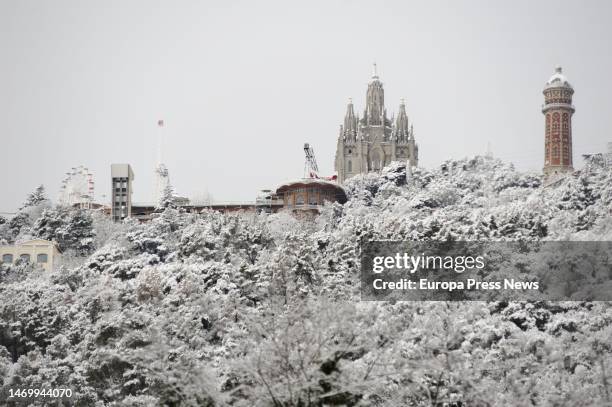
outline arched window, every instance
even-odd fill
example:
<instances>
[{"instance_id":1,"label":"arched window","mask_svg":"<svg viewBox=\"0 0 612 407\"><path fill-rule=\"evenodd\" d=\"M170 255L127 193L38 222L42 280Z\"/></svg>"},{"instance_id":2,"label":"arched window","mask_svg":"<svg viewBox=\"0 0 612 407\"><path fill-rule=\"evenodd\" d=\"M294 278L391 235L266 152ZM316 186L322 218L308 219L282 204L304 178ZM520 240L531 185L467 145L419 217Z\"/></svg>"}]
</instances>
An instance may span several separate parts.
<instances>
[{"instance_id":1,"label":"arched window","mask_svg":"<svg viewBox=\"0 0 612 407\"><path fill-rule=\"evenodd\" d=\"M22 254L21 253L20 258L23 262L30 262L30 258L31 259L29 254Z\"/></svg>"},{"instance_id":2,"label":"arched window","mask_svg":"<svg viewBox=\"0 0 612 407\"><path fill-rule=\"evenodd\" d=\"M13 255L11 254L4 254L2 257L2 263L4 263L9 264L13 262Z\"/></svg>"},{"instance_id":3,"label":"arched window","mask_svg":"<svg viewBox=\"0 0 612 407\"><path fill-rule=\"evenodd\" d=\"M48 255L43 253L37 255L37 263L47 263L48 261Z\"/></svg>"},{"instance_id":4,"label":"arched window","mask_svg":"<svg viewBox=\"0 0 612 407\"><path fill-rule=\"evenodd\" d=\"M350 160L348 160L347 167L347 172L350 172L348 173L352 172L352 161Z\"/></svg>"},{"instance_id":5,"label":"arched window","mask_svg":"<svg viewBox=\"0 0 612 407\"><path fill-rule=\"evenodd\" d=\"M304 205L304 195L301 193L296 196L296 206L299 206Z\"/></svg>"}]
</instances>

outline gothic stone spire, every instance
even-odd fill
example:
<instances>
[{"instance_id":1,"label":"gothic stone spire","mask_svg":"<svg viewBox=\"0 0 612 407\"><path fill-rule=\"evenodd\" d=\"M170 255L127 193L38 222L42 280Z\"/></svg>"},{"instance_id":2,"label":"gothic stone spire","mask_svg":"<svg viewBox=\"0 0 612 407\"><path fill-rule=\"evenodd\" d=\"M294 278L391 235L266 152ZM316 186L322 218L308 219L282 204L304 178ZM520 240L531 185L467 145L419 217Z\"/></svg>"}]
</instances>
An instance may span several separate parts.
<instances>
[{"instance_id":1,"label":"gothic stone spire","mask_svg":"<svg viewBox=\"0 0 612 407\"><path fill-rule=\"evenodd\" d=\"M344 119L343 134L345 140L350 141L355 141L357 134L357 119L354 113L352 99L349 99L349 104L348 102L346 114Z\"/></svg>"},{"instance_id":2,"label":"gothic stone spire","mask_svg":"<svg viewBox=\"0 0 612 407\"><path fill-rule=\"evenodd\" d=\"M394 131L394 138L399 141L405 141L410 138L410 134L408 118L406 112L404 99L401 99L398 115L396 119Z\"/></svg>"},{"instance_id":3,"label":"gothic stone spire","mask_svg":"<svg viewBox=\"0 0 612 407\"><path fill-rule=\"evenodd\" d=\"M384 124L385 115L384 102L384 92L382 83L379 78L376 68L376 64L374 64L374 72L370 84L369 82L366 99L366 108L364 114L364 120L366 125L380 125Z\"/></svg>"}]
</instances>

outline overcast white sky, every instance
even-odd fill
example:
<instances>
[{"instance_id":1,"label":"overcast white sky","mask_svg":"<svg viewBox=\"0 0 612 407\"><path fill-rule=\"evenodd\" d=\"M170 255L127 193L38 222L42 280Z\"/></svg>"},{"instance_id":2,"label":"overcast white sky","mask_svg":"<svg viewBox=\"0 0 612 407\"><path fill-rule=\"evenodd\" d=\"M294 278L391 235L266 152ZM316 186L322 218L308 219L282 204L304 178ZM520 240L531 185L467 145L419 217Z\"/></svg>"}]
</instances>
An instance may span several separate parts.
<instances>
[{"instance_id":1,"label":"overcast white sky","mask_svg":"<svg viewBox=\"0 0 612 407\"><path fill-rule=\"evenodd\" d=\"M343 118L348 97L352 97L361 116L372 62L377 61L390 115L404 96L420 149L421 166L432 167L447 159L484 153L490 141L494 155L515 162L518 168L540 170L543 164L542 86L559 64L575 87L574 160L579 165L582 153L605 150L606 142L612 141L612 2L608 1L300 1L64 1L0 0L0 178L2 182L0 212L13 212L38 184L44 184L54 200L65 172L76 165L87 165L95 175L97 199L110 188L110 163L129 162L135 171L135 201L151 200L157 145L157 119L166 120L164 156L176 191L190 197L208 190L217 200L253 200L258 191L303 174L303 144L313 144L322 174L332 173L338 130Z\"/></svg>"}]
</instances>

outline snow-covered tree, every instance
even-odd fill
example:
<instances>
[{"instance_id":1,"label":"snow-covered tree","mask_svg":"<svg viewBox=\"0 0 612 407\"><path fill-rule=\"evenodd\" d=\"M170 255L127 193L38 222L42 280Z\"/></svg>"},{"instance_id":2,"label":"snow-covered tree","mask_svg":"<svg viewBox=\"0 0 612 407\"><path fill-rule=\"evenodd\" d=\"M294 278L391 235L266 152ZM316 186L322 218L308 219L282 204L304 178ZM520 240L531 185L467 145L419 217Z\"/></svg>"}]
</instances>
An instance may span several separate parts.
<instances>
[{"instance_id":1,"label":"snow-covered tree","mask_svg":"<svg viewBox=\"0 0 612 407\"><path fill-rule=\"evenodd\" d=\"M161 194L159 202L157 203L156 210L158 212L160 212L167 208L176 208L176 200L173 187L169 183L164 189Z\"/></svg>"},{"instance_id":2,"label":"snow-covered tree","mask_svg":"<svg viewBox=\"0 0 612 407\"><path fill-rule=\"evenodd\" d=\"M25 201L20 210L30 207L37 206L48 200L45 190L44 186L40 185L31 193L27 197Z\"/></svg>"},{"instance_id":3,"label":"snow-covered tree","mask_svg":"<svg viewBox=\"0 0 612 407\"><path fill-rule=\"evenodd\" d=\"M27 240L33 238L32 225L45 209L50 207L50 202L45 194L44 186L40 185L35 191L28 195L25 202L19 210L16 215L12 217L9 221L4 224L0 224L0 238L11 242Z\"/></svg>"},{"instance_id":4,"label":"snow-covered tree","mask_svg":"<svg viewBox=\"0 0 612 407\"><path fill-rule=\"evenodd\" d=\"M532 261L532 253L541 241L572 240L612 240L612 172L596 161L552 186L542 187L540 174L520 172L500 160L478 157L446 161L436 169L417 168L407 174L405 164L393 163L380 172L347 179L348 203L325 205L316 219L296 217L290 213L260 214L183 213L171 203L172 192L150 222L114 224L99 214L43 204L24 209L1 228L14 239L36 236L58 241L65 250L79 253L50 272L42 272L24 264L0 268L0 392L8 387L70 387L79 390L75 405L171 405L296 406L344 405L407 406L610 405L609 373L612 362L612 308L607 302L444 302L360 301L361 243L375 238L435 242L464 241L477 242L517 241L519 249L511 256L501 250L490 261L492 278L505 266L514 267L510 273L546 273L560 262L579 264L579 258L569 256ZM577 268L571 272L580 277L591 271Z\"/></svg>"},{"instance_id":5,"label":"snow-covered tree","mask_svg":"<svg viewBox=\"0 0 612 407\"><path fill-rule=\"evenodd\" d=\"M72 250L78 255L87 255L93 252L95 232L93 228L93 221L90 212L82 209L62 207L44 210L33 226L33 235L38 238L44 239L57 242L60 250L65 251Z\"/></svg>"},{"instance_id":6,"label":"snow-covered tree","mask_svg":"<svg viewBox=\"0 0 612 407\"><path fill-rule=\"evenodd\" d=\"M22 231L28 229L31 224L31 220L28 213L22 211L13 216L10 220L7 225L6 232L6 239L11 242L14 242Z\"/></svg>"}]
</instances>

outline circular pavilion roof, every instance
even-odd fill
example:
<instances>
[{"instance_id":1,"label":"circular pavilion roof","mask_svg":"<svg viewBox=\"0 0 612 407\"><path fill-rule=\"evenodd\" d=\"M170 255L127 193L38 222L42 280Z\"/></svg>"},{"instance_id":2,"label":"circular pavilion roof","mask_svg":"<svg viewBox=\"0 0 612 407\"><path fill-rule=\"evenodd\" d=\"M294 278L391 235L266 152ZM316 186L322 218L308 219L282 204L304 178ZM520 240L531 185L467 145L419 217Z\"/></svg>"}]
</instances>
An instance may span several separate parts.
<instances>
[{"instance_id":1,"label":"circular pavilion roof","mask_svg":"<svg viewBox=\"0 0 612 407\"><path fill-rule=\"evenodd\" d=\"M309 187L317 186L326 189L333 189L338 197L340 202L343 203L348 200L346 192L342 186L335 182L319 178L304 178L302 179L286 182L280 185L276 190L276 195L296 188Z\"/></svg>"}]
</instances>

